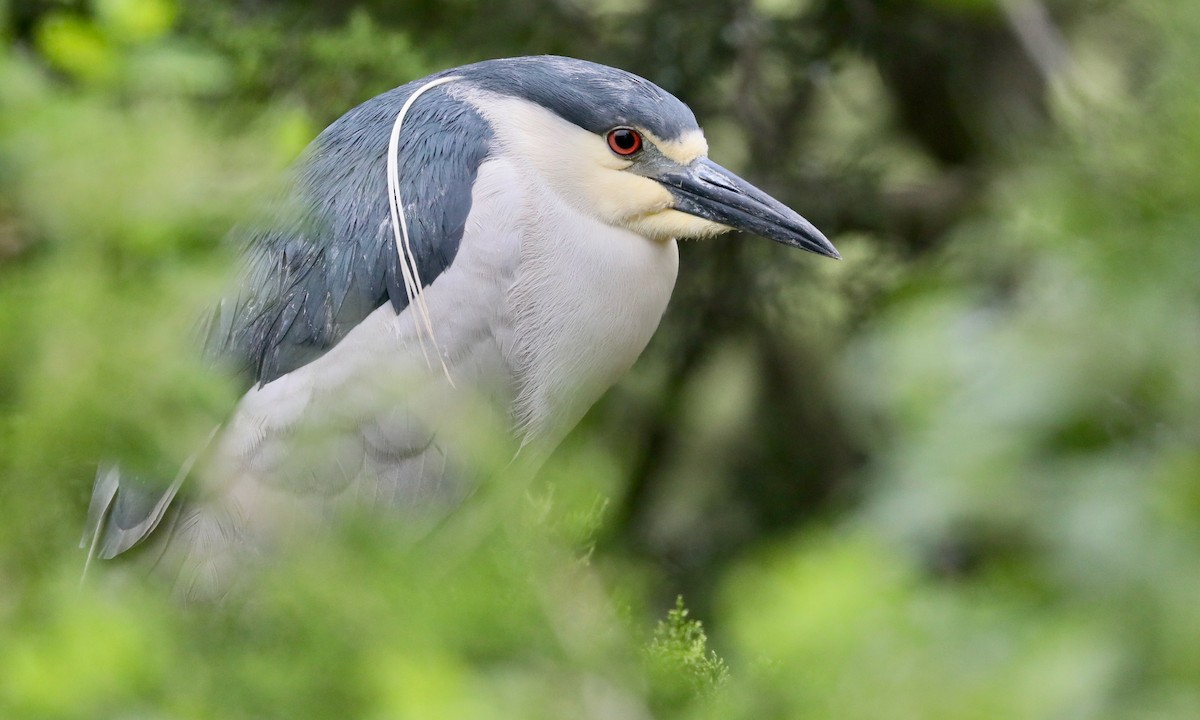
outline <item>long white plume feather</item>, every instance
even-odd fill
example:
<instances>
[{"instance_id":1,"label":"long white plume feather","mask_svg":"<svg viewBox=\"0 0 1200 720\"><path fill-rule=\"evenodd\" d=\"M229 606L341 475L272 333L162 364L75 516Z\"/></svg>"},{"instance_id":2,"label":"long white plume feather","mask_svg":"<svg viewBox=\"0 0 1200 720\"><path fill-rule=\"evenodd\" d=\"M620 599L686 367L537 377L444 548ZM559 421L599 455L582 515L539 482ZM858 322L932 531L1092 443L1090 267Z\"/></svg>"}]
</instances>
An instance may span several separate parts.
<instances>
[{"instance_id":1,"label":"long white plume feather","mask_svg":"<svg viewBox=\"0 0 1200 720\"><path fill-rule=\"evenodd\" d=\"M427 335L447 379L453 387L453 382L435 337L433 326L425 300L423 285L412 248L401 195L399 179L399 160L398 156L400 132L404 118L415 100L425 92L437 86L459 79L457 75L433 79L419 88L408 97L397 114L390 137L387 162L387 179L392 227L409 305L416 313L416 324L418 342L427 364L432 367L422 337L423 333Z\"/></svg>"}]
</instances>

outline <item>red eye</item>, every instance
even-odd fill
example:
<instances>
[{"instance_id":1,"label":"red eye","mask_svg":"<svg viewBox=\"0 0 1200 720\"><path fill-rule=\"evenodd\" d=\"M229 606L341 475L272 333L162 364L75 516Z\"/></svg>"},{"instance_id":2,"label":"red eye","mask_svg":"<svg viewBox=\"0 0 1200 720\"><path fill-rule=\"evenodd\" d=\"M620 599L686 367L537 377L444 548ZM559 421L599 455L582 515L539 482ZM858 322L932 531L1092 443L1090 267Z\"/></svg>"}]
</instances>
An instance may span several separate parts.
<instances>
[{"instance_id":1,"label":"red eye","mask_svg":"<svg viewBox=\"0 0 1200 720\"><path fill-rule=\"evenodd\" d=\"M630 156L635 154L641 150L643 143L641 135L636 131L629 128L617 128L610 131L607 135L607 139L608 145L613 152L621 156Z\"/></svg>"}]
</instances>

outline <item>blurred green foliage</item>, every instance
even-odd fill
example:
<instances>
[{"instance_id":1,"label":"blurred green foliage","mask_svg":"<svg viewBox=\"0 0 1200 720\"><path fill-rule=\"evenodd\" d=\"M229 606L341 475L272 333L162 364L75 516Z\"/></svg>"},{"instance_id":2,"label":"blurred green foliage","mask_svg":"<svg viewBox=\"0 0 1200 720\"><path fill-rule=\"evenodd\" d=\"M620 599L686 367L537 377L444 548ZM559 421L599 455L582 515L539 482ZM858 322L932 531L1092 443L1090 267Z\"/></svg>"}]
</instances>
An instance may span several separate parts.
<instances>
[{"instance_id":1,"label":"blurred green foliage","mask_svg":"<svg viewBox=\"0 0 1200 720\"><path fill-rule=\"evenodd\" d=\"M0 79L0 717L798 718L1191 718L1200 716L1200 141L1200 8L1193 3L985 0L555 3L289 3L34 0L0 5ZM550 51L610 62L651 77L692 103L708 130L714 156L781 195L831 234L847 260L828 264L744 237L685 245L678 292L660 334L636 369L592 414L536 478L511 468L421 545L371 517L285 553L244 603L182 609L156 584L115 575L78 588L82 557L74 548L97 461L109 457L169 473L231 405L234 389L198 361L192 323L223 282L231 259L221 237L270 195L272 183L313 134L357 101L438 68L489 56Z\"/></svg>"},{"instance_id":2,"label":"blurred green foliage","mask_svg":"<svg viewBox=\"0 0 1200 720\"><path fill-rule=\"evenodd\" d=\"M685 606L682 596L678 596L674 609L669 610L666 619L659 621L647 649L651 669L659 673L658 677L652 677L663 690L675 685L677 694L709 697L721 691L729 678L729 668L723 659L708 647L708 638L700 621L689 617L690 612Z\"/></svg>"}]
</instances>

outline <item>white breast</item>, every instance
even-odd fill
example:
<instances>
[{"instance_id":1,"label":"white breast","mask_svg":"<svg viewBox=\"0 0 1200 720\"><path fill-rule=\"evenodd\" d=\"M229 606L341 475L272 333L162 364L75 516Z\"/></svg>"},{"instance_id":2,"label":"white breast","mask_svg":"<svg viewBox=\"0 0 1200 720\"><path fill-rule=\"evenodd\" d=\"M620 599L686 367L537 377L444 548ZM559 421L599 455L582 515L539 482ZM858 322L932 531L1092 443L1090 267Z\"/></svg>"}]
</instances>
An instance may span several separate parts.
<instances>
[{"instance_id":1,"label":"white breast","mask_svg":"<svg viewBox=\"0 0 1200 720\"><path fill-rule=\"evenodd\" d=\"M655 241L606 224L577 210L541 184L539 176L527 174L524 179L520 269L509 296L515 322L513 366L517 373L518 391L513 413L519 428L529 436L554 440L571 428L604 391L632 366L657 328L672 292L679 264L676 241Z\"/></svg>"}]
</instances>

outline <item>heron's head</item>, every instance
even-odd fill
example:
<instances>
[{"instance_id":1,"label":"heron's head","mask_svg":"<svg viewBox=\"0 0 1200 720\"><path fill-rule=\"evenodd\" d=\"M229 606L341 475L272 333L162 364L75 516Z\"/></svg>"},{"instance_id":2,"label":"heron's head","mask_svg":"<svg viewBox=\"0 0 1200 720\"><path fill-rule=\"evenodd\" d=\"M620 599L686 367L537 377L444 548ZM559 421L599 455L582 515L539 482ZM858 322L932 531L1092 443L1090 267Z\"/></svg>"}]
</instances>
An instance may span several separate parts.
<instances>
[{"instance_id":1,"label":"heron's head","mask_svg":"<svg viewBox=\"0 0 1200 720\"><path fill-rule=\"evenodd\" d=\"M711 236L734 228L824 255L838 257L837 251L818 229L791 209L733 173L708 159L708 144L691 110L681 101L649 81L625 71L580 60L545 56L484 62L455 72L486 95L480 104L506 154L513 156L544 178L546 187L574 206L606 222L655 239Z\"/></svg>"}]
</instances>

